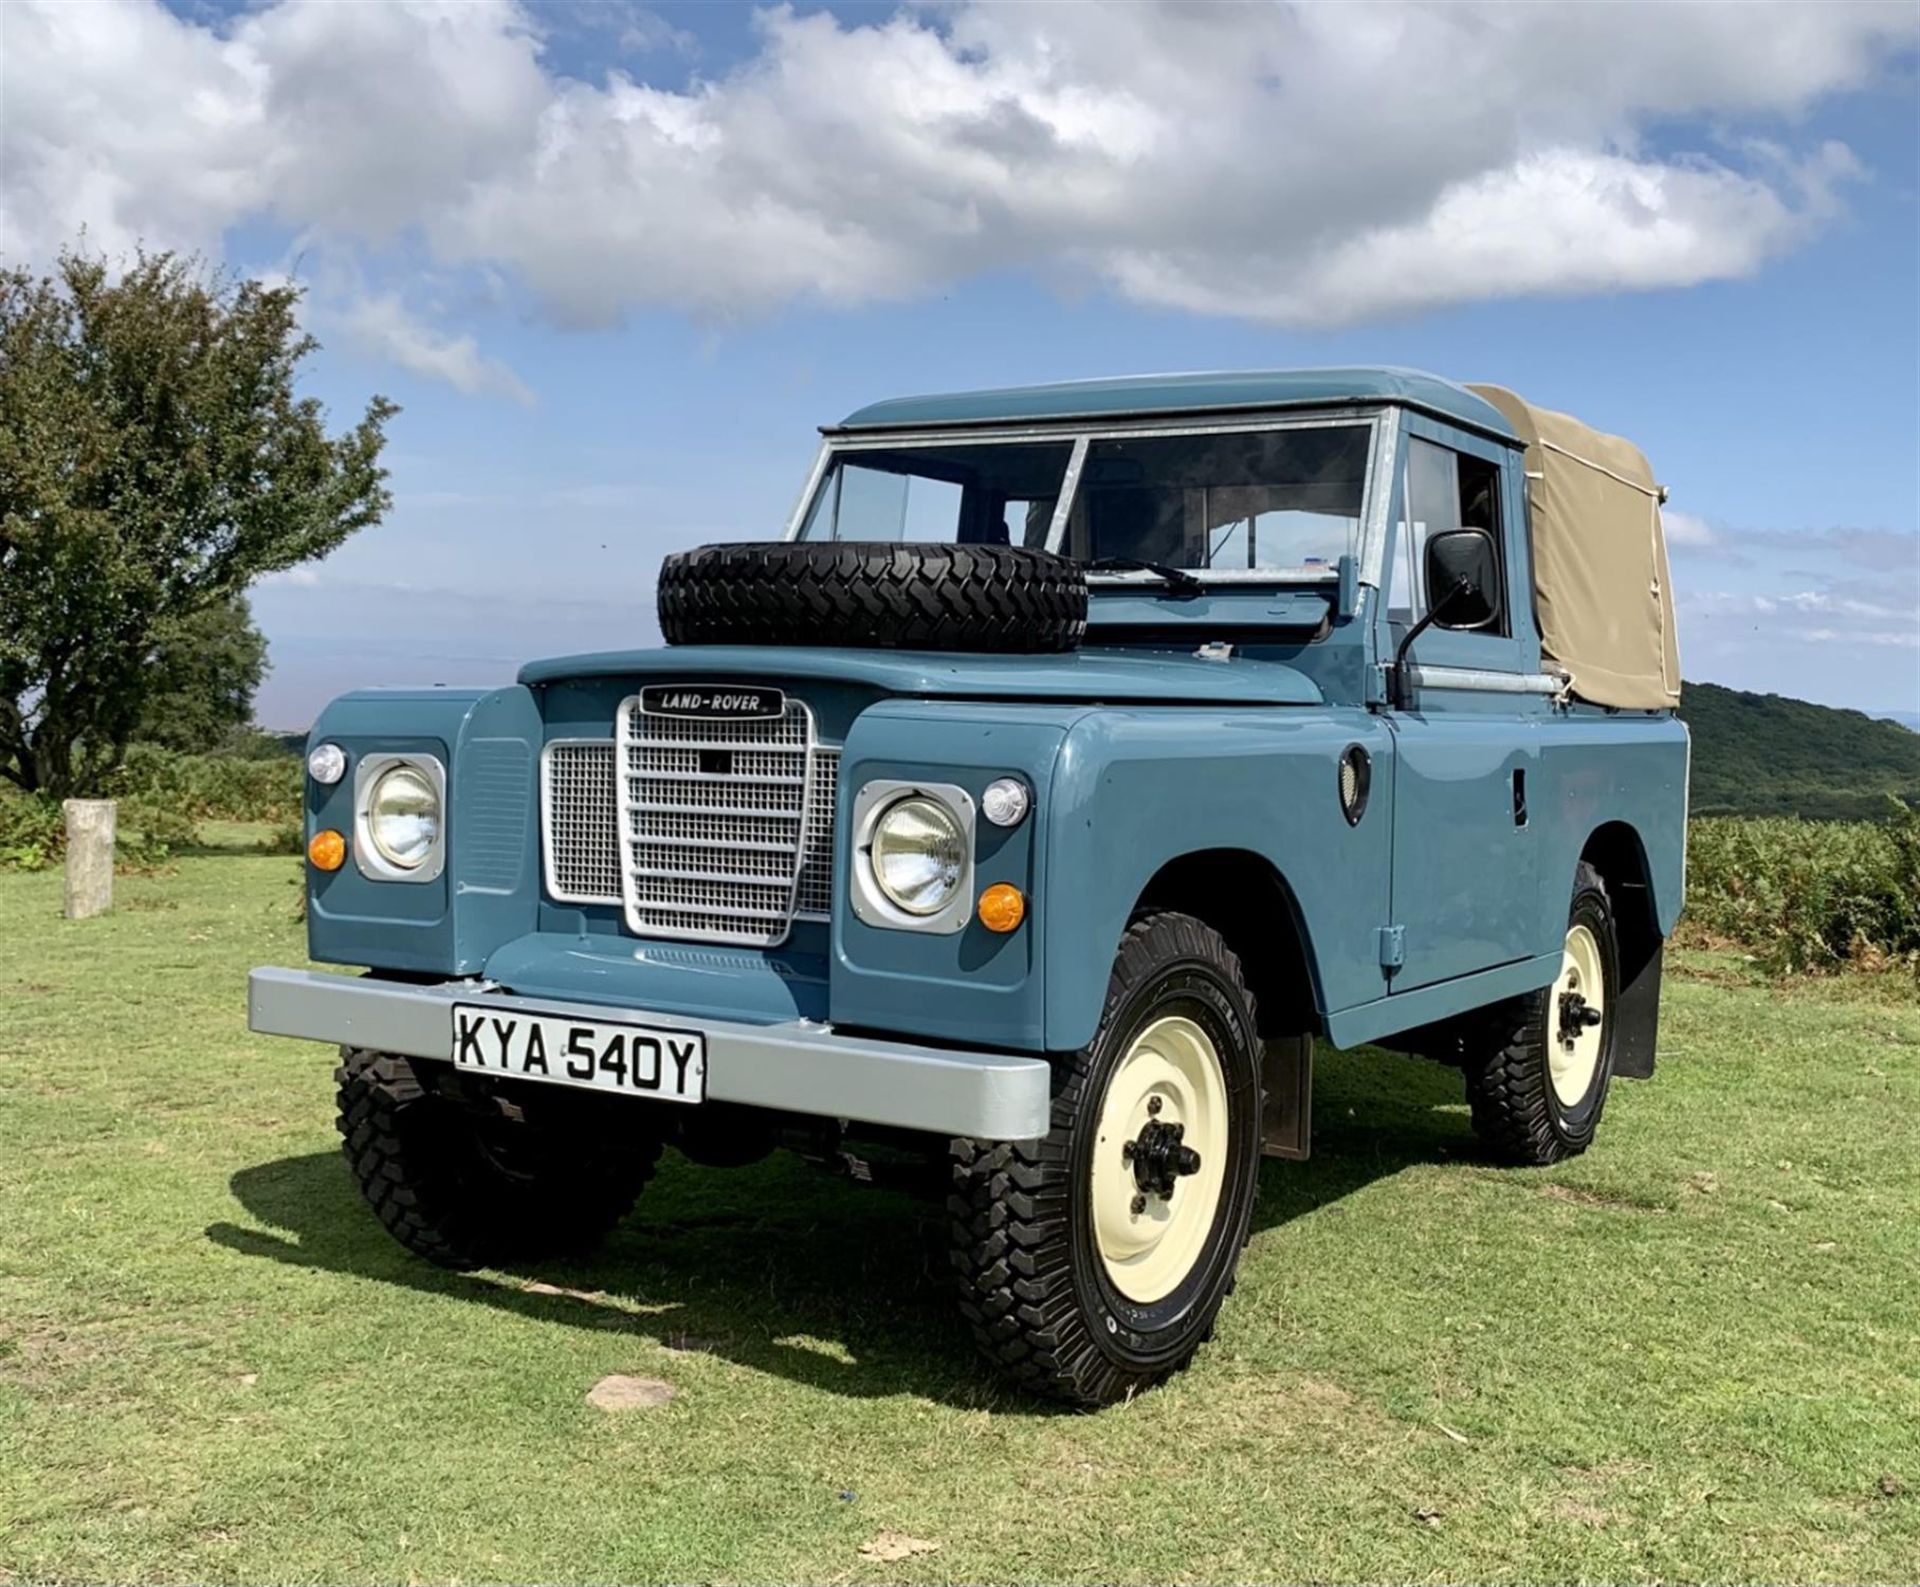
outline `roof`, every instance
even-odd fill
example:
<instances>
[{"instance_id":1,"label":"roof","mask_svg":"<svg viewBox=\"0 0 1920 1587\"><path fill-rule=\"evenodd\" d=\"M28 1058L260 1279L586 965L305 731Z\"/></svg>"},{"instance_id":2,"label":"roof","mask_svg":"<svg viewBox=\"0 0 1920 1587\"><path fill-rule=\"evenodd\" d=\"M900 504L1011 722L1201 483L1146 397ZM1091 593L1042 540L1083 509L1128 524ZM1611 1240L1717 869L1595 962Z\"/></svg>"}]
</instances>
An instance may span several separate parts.
<instances>
[{"instance_id":1,"label":"roof","mask_svg":"<svg viewBox=\"0 0 1920 1587\"><path fill-rule=\"evenodd\" d=\"M990 390L894 398L856 409L837 428L921 427L953 424L1023 422L1136 415L1316 406L1406 404L1515 442L1519 439L1499 409L1460 385L1414 369L1370 367L1207 372L1119 377Z\"/></svg>"}]
</instances>

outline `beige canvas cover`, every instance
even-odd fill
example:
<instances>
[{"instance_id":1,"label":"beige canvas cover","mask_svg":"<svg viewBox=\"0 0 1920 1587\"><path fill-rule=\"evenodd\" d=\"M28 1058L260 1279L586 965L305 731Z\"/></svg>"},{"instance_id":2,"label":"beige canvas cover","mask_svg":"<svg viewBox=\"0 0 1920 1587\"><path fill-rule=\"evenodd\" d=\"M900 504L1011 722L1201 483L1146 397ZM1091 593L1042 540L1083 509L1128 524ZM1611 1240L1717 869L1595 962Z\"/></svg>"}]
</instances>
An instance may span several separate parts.
<instances>
[{"instance_id":1,"label":"beige canvas cover","mask_svg":"<svg viewBox=\"0 0 1920 1587\"><path fill-rule=\"evenodd\" d=\"M1681 684L1673 602L1659 505L1663 494L1642 451L1622 438L1596 431L1565 414L1533 406L1501 386L1471 385L1470 389L1499 409L1526 444L1535 599L1545 655L1570 675L1572 693L1595 703L1623 708L1658 709L1678 705Z\"/></svg>"}]
</instances>

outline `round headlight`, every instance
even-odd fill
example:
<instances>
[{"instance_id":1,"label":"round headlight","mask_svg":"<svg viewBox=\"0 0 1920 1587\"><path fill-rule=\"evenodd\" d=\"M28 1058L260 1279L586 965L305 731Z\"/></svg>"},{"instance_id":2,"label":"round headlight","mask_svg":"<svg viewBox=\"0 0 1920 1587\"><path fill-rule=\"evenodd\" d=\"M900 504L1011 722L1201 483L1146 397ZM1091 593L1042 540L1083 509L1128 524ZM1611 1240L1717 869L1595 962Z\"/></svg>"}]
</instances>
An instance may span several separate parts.
<instances>
[{"instance_id":1,"label":"round headlight","mask_svg":"<svg viewBox=\"0 0 1920 1587\"><path fill-rule=\"evenodd\" d=\"M874 881L890 903L914 916L933 916L952 902L966 867L965 837L959 820L942 802L924 795L911 795L895 802L880 815L873 829L870 858Z\"/></svg>"},{"instance_id":2,"label":"round headlight","mask_svg":"<svg viewBox=\"0 0 1920 1587\"><path fill-rule=\"evenodd\" d=\"M440 799L426 772L402 763L382 773L374 784L367 805L367 833L382 858L401 870L417 869L433 850L441 828Z\"/></svg>"},{"instance_id":3,"label":"round headlight","mask_svg":"<svg viewBox=\"0 0 1920 1587\"><path fill-rule=\"evenodd\" d=\"M339 783L347 768L347 758L345 753L337 744L323 743L314 747L307 756L307 770L314 781L322 785L329 786Z\"/></svg>"}]
</instances>

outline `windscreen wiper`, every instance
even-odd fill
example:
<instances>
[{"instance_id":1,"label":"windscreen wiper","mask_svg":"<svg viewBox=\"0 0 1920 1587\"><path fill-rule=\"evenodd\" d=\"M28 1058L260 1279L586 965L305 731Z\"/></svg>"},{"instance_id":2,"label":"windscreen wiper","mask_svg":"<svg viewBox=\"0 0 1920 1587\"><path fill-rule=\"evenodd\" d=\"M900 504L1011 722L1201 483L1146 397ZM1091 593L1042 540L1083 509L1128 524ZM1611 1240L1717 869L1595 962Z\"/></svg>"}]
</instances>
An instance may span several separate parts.
<instances>
[{"instance_id":1,"label":"windscreen wiper","mask_svg":"<svg viewBox=\"0 0 1920 1587\"><path fill-rule=\"evenodd\" d=\"M1184 596L1196 595L1204 592L1205 584L1190 572L1160 563L1120 556L1103 556L1091 560L1085 565L1088 572L1117 571L1138 571L1150 573L1159 577L1169 591Z\"/></svg>"}]
</instances>

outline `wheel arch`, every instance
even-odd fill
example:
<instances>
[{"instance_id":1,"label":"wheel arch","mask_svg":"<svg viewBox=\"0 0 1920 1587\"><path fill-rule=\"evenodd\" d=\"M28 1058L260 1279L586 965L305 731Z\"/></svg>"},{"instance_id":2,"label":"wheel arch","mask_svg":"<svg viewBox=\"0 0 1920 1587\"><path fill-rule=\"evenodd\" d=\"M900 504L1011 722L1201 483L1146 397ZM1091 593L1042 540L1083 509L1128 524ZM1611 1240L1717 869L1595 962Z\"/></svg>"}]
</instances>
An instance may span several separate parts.
<instances>
[{"instance_id":1,"label":"wheel arch","mask_svg":"<svg viewBox=\"0 0 1920 1587\"><path fill-rule=\"evenodd\" d=\"M1324 1008L1311 939L1292 887L1272 860L1251 849L1224 847L1187 852L1163 863L1142 889L1130 914L1135 917L1150 910L1171 910L1193 916L1216 930L1239 959L1250 991L1254 994L1260 1036L1269 1039L1322 1030Z\"/></svg>"},{"instance_id":2,"label":"wheel arch","mask_svg":"<svg viewBox=\"0 0 1920 1587\"><path fill-rule=\"evenodd\" d=\"M1652 868L1644 841L1634 825L1617 819L1596 827L1583 846L1580 859L1598 872L1606 886L1618 938L1620 980L1614 1073L1626 1078L1650 1077L1655 1060L1659 996L1665 945L1660 929Z\"/></svg>"}]
</instances>

